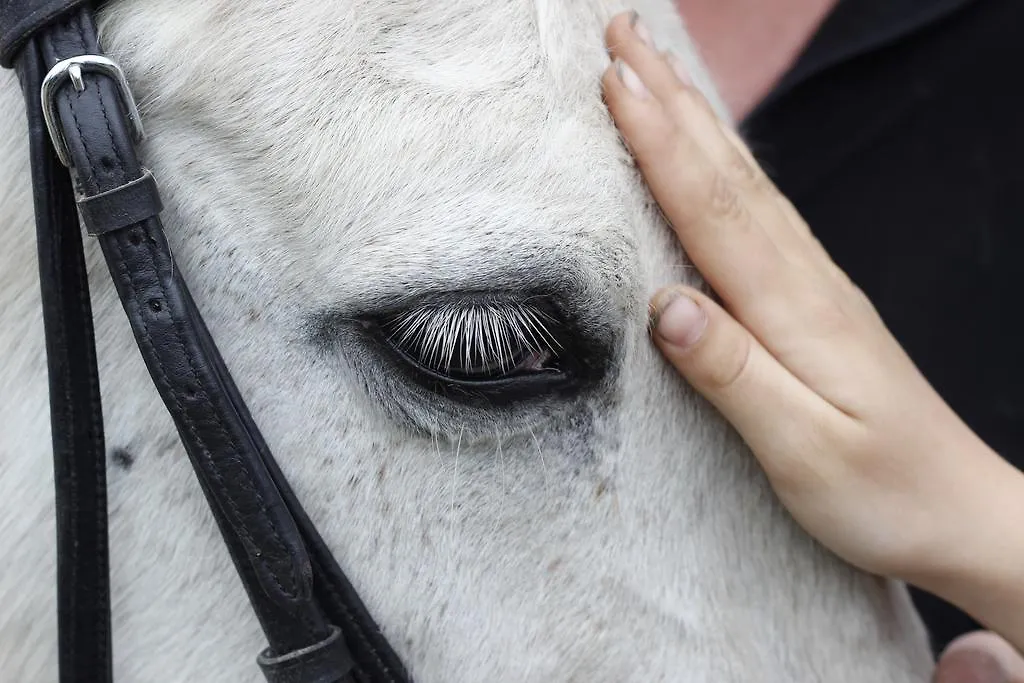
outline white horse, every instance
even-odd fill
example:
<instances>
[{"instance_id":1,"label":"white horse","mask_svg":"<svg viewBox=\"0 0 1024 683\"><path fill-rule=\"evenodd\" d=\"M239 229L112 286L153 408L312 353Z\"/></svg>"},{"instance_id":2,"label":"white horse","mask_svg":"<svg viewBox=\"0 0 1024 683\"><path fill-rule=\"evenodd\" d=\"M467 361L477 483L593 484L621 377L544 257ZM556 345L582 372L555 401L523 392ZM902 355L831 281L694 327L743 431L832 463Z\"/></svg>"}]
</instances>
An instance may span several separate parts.
<instances>
[{"instance_id":1,"label":"white horse","mask_svg":"<svg viewBox=\"0 0 1024 683\"><path fill-rule=\"evenodd\" d=\"M602 30L620 4L607 0L253 0L116 0L99 15L106 49L127 71L150 135L141 152L162 186L168 239L223 354L281 466L378 623L418 683L651 682L923 683L933 667L925 633L902 585L855 571L808 539L781 509L741 440L662 361L645 337L646 298L661 283L695 280L646 191L601 101L598 77L607 63ZM88 249L108 436L115 666L119 682L260 681L254 657L264 642L173 429L145 370L95 244ZM24 120L16 78L0 74L0 387L0 549L0 681L56 681L54 520L47 394ZM663 46L674 49L718 102L670 0L635 2ZM411 360L439 374L511 378L483 401L432 388ZM391 340L366 335L356 320L381 313Z\"/></svg>"}]
</instances>

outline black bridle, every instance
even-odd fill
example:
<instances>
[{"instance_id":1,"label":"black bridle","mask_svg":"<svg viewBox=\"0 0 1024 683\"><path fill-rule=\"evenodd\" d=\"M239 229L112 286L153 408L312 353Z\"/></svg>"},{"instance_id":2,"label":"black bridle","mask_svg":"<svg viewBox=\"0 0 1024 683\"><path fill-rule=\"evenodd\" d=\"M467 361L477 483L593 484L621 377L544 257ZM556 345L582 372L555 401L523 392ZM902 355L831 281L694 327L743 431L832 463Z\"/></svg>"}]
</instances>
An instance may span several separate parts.
<instances>
[{"instance_id":1,"label":"black bridle","mask_svg":"<svg viewBox=\"0 0 1024 683\"><path fill-rule=\"evenodd\" d=\"M269 644L257 658L270 683L405 683L407 674L291 490L252 419L171 256L158 215L162 207L155 180L138 159L135 146L143 131L132 96L119 66L101 53L89 0L0 0L0 66L16 69L24 93L28 123L48 371L56 489L59 656L61 683L112 681L110 609L104 436L90 303L80 227L98 241L149 372L173 420Z\"/></svg>"}]
</instances>

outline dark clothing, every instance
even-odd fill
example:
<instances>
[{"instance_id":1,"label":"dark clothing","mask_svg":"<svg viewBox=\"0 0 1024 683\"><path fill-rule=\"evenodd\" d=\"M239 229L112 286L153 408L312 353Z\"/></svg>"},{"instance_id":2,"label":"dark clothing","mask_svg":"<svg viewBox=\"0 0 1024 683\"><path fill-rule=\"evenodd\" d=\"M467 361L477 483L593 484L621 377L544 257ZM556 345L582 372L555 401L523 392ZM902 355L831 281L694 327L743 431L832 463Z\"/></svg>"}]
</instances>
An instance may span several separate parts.
<instances>
[{"instance_id":1,"label":"dark clothing","mask_svg":"<svg viewBox=\"0 0 1024 683\"><path fill-rule=\"evenodd\" d=\"M1024 301L1024 2L1020 0L842 0L793 68L742 126L746 139L785 194L791 198L837 263L863 288L897 338L940 394L989 445L1019 467L1024 467ZM978 625L932 596L914 594L939 649L955 636Z\"/></svg>"}]
</instances>

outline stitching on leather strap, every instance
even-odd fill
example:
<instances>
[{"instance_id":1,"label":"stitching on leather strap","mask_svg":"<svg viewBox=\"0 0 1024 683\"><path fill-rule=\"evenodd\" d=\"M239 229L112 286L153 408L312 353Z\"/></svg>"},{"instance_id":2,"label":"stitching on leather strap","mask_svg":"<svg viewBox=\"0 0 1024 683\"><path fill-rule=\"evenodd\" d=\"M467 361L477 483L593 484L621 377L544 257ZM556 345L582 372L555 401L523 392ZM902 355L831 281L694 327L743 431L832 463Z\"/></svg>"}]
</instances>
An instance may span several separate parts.
<instances>
[{"instance_id":1,"label":"stitching on leather strap","mask_svg":"<svg viewBox=\"0 0 1024 683\"><path fill-rule=\"evenodd\" d=\"M259 520L269 532L275 555L282 559L290 576L285 579L265 557L246 552L252 562L261 568L264 574L270 578L281 593L292 599L299 597L301 579L295 574L288 550L250 476L248 483L261 516ZM201 436L201 432L188 413L179 402L176 387L161 367L160 372L173 401L207 462L212 464L215 460L212 453ZM90 93L95 92L103 116L110 149L123 175L126 166L112 130L102 87L98 81L89 87ZM244 519L236 500L218 468L210 465L207 470L223 495L237 523ZM75 104L80 94L66 98L75 121L87 163L86 171L95 178L96 150L89 148L88 139L83 133L75 111ZM204 391L194 360L183 342L176 321L172 317L170 329L174 332L173 336L188 364L192 380ZM88 52L81 12L67 19L65 25L68 31L77 34L78 44L74 46L81 52ZM217 430L233 456L239 454L239 445L227 429L217 411L210 411ZM129 270L126 280L131 287L138 306L138 315L155 358L161 359L152 345L150 331L145 321L144 302L140 299ZM235 525L240 535L250 548L257 545L245 524L240 523ZM167 293L160 279L155 278L162 300L167 301ZM156 261L153 245L146 240L151 260ZM50 38L50 50L58 52ZM119 247L118 253L124 255Z\"/></svg>"},{"instance_id":2,"label":"stitching on leather strap","mask_svg":"<svg viewBox=\"0 0 1024 683\"><path fill-rule=\"evenodd\" d=\"M157 362L156 366L159 371L159 377L169 394L176 410L181 416L205 460L210 463L214 460L213 455L201 436L200 431L185 408L179 402L176 389L165 372L162 363ZM125 273L124 282L130 287L137 310L136 314L143 329L146 343L159 361L143 310L144 304L134 283L134 279L130 271ZM220 489L228 495L225 496L236 520L240 520L242 516L235 500L225 483L222 475L216 467L206 468ZM270 529L270 533L277 546L277 550L287 558L287 549L266 510L265 502L257 495L257 503ZM202 392L207 390L198 377L193 359L181 339L176 326L172 324L175 340L189 364L193 380ZM252 558L262 565L280 590L287 596L293 598L297 596L293 589L285 588L277 574L262 558ZM234 455L239 451L237 445L228 433L216 411L212 411L220 434ZM253 540L244 524L236 527L249 544L254 545ZM115 238L112 242L116 247L121 260L125 260L121 243ZM149 240L145 240L151 259L156 259ZM158 281L162 300L167 301L166 292ZM256 489L250 478L249 484L251 489Z\"/></svg>"},{"instance_id":3,"label":"stitching on leather strap","mask_svg":"<svg viewBox=\"0 0 1024 683\"><path fill-rule=\"evenodd\" d=\"M98 633L103 633L104 635L101 639L97 639L97 642L105 643L108 642L107 632L109 628L109 622L106 616L97 615L97 619L94 623L94 630ZM105 508L106 494L104 488L100 488L93 493L97 502L103 501L103 506L97 505L97 524L102 525L107 523L103 516L102 508ZM52 35L46 35L46 41L52 51L56 52L56 48L53 43ZM84 35L80 27L78 33L79 33L81 44L81 50L85 51L85 42ZM63 22L70 27L74 19L74 17L70 17ZM98 384L98 377L90 377L90 383L95 385ZM84 289L80 294L80 305L82 305L81 299L88 296ZM79 490L79 486L76 480L74 484L76 490ZM77 117L75 117L76 126L79 126ZM98 386L93 387L98 395ZM72 646L72 652L75 652L76 648ZM71 108L74 114L74 108L72 103ZM109 657L109 653L106 653L105 657ZM105 587L110 587L108 582ZM102 466L106 466L104 461Z\"/></svg>"},{"instance_id":4,"label":"stitching on leather strap","mask_svg":"<svg viewBox=\"0 0 1024 683\"><path fill-rule=\"evenodd\" d=\"M311 523L281 474L204 325L183 279L177 273L157 215L162 207L154 179L139 163L128 135L120 101L106 79L90 77L81 91L62 86L55 98L66 131L79 133L71 139L79 216L91 234L98 235L115 283L153 378L174 417L244 582L274 651L295 654L295 660L272 663L279 673L306 678L321 667L333 676L345 665L344 681L361 680L387 681L405 680L400 662L391 668L393 654ZM19 31L26 16L46 17L43 30L29 44L35 58L42 42L49 65L75 53L102 55L90 12L77 0L63 3L0 2L0 22L10 28L10 17L17 17ZM100 444L98 460L71 472L70 492L105 500L105 490L81 490L95 472L105 470L101 415L85 416L90 404L81 401L61 410L76 434L75 453L90 441ZM340 620L357 643L364 666L358 666L343 638L312 649L291 647L323 632L326 618ZM60 212L63 239L78 238L66 175L59 194L45 210ZM80 655L92 656L90 620L78 616L74 635ZM73 297L88 316L89 294L71 289L60 292L62 308L74 310ZM77 320L56 334L57 341L74 345L83 330ZM98 375L78 378L73 367L62 378L98 392ZM89 594L72 596L71 615L93 608ZM85 278L84 263L73 263L62 270L70 278ZM109 624L96 622L94 631L109 645ZM91 577L87 562L71 580L72 586ZM37 158L44 151L47 163L55 163L53 149L36 144ZM44 3L56 10L52 15L29 7ZM70 662L76 662L76 644L72 641ZM9 48L12 31L0 38ZM94 595L109 594L109 586L102 586ZM78 552L79 559L86 562L89 554ZM316 544L315 554L302 546ZM45 68L31 77L38 80ZM95 408L98 396L89 398Z\"/></svg>"},{"instance_id":5,"label":"stitching on leather strap","mask_svg":"<svg viewBox=\"0 0 1024 683\"><path fill-rule=\"evenodd\" d=\"M325 581L323 585L336 602L343 612L343 616L352 628L355 634L368 652L372 655L379 668L387 678L388 683L397 683L395 678L390 673L390 669L380 656L377 649L368 639L361 623L355 617L332 581ZM320 568L320 574L326 577L330 576L323 568L322 564L311 556L311 563L315 566ZM356 662L355 669L361 673L363 672Z\"/></svg>"},{"instance_id":6,"label":"stitching on leather strap","mask_svg":"<svg viewBox=\"0 0 1024 683\"><path fill-rule=\"evenodd\" d=\"M4 44L0 46L0 66L7 67L11 66L18 51L24 48L25 43L36 33L40 31L53 22L52 20L85 4L89 0L82 0L70 3L65 0L56 0L33 10L23 16L15 27L16 31L12 30L10 34L0 36ZM9 0L0 6L0 15L8 13L13 3ZM9 16L0 16L5 25L9 20Z\"/></svg>"}]
</instances>

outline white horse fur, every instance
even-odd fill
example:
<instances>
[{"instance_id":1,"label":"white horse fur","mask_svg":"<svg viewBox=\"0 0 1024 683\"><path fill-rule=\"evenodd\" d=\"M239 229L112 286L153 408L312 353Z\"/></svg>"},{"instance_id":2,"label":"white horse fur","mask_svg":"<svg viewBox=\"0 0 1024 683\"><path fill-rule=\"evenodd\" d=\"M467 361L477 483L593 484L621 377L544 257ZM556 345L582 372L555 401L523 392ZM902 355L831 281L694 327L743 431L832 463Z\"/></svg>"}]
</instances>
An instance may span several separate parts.
<instances>
[{"instance_id":1,"label":"white horse fur","mask_svg":"<svg viewBox=\"0 0 1024 683\"><path fill-rule=\"evenodd\" d=\"M932 669L925 633L902 585L857 572L809 540L781 509L740 438L666 366L645 337L646 299L661 283L696 280L652 202L600 99L604 26L622 6L609 0L259 0L115 0L99 15L105 49L125 67L149 131L141 153L163 188L167 237L223 354L280 464L382 629L419 683L650 682L923 683ZM261 635L167 415L147 374L94 242L88 248L110 460L109 468L115 673L121 683L257 681ZM17 80L7 71L0 80L0 347L0 549L0 681L56 681L54 517L47 394L24 118ZM539 288L558 292L591 332L611 341L611 370L598 390L569 397L541 397L515 408L453 403L405 381L381 361L380 350L348 331L352 315L443 291ZM663 46L675 49L720 106L670 0L635 2Z\"/></svg>"}]
</instances>

